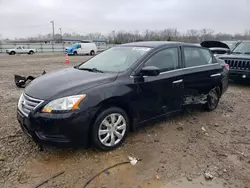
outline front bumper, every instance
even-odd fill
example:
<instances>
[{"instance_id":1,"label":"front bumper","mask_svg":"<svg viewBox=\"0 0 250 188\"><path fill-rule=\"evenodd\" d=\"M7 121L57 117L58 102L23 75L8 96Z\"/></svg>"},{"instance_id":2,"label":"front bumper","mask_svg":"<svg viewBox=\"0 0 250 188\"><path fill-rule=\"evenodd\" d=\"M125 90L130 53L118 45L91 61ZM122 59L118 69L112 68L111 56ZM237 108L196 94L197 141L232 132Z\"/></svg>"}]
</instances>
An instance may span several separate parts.
<instances>
[{"instance_id":1,"label":"front bumper","mask_svg":"<svg viewBox=\"0 0 250 188\"><path fill-rule=\"evenodd\" d=\"M33 139L36 143L53 145L60 146L71 146L75 145L88 146L89 144L89 138L90 128L93 117L90 112L79 112L60 114L51 114L41 113L31 114L27 117L20 111L18 109L17 114L17 119L24 133Z\"/></svg>"},{"instance_id":2,"label":"front bumper","mask_svg":"<svg viewBox=\"0 0 250 188\"><path fill-rule=\"evenodd\" d=\"M250 71L238 70L236 70L230 69L229 74L229 78L234 79L235 79L250 80Z\"/></svg>"}]
</instances>

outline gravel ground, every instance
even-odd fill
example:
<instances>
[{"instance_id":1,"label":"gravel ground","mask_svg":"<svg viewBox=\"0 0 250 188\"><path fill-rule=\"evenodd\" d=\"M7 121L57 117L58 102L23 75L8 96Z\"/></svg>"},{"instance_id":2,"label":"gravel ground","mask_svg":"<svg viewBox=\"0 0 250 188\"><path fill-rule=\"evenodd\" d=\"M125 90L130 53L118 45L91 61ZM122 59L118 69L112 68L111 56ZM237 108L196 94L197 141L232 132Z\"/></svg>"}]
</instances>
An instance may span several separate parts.
<instances>
[{"instance_id":1,"label":"gravel ground","mask_svg":"<svg viewBox=\"0 0 250 188\"><path fill-rule=\"evenodd\" d=\"M16 105L22 90L17 88L14 83L14 74L27 75L39 75L44 71L50 71L74 65L86 60L89 56L70 56L70 65L65 65L65 58L63 54L42 54L9 56L4 54L0 54L0 128L0 187L32 187L59 172L64 171L64 173L48 182L42 187L82 187L87 180L100 171L119 162L128 161L127 156L133 156L142 159L134 166L126 164L106 171L92 181L87 187L119 188L160 187L171 187L170 183L185 187L194 187L195 182L205 185L204 174L209 172L213 177L212 183L214 187L249 187L250 183L250 116L249 112L250 106L250 85L238 85L232 84L221 100L217 109L212 112L202 112L193 109L191 113L184 113L163 122L148 125L129 135L124 144L115 151L107 152L94 151L93 149L63 149L47 147L42 151L28 138L20 130L16 117Z\"/></svg>"}]
</instances>

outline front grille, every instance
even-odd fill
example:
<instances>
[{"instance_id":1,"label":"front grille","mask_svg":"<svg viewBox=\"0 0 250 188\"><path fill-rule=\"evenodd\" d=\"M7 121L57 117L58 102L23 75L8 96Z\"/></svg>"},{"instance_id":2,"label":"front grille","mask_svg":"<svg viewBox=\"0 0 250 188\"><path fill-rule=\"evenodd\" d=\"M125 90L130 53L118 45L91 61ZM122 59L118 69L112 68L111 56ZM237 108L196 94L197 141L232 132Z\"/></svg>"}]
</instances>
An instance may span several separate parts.
<instances>
[{"instance_id":1,"label":"front grille","mask_svg":"<svg viewBox=\"0 0 250 188\"><path fill-rule=\"evenodd\" d=\"M230 67L230 69L241 70L250 70L250 60L238 59L224 59L224 60Z\"/></svg>"},{"instance_id":2,"label":"front grille","mask_svg":"<svg viewBox=\"0 0 250 188\"><path fill-rule=\"evenodd\" d=\"M39 106L43 101L44 100L36 99L25 94L22 94L19 100L18 107L21 112L26 116L28 116L30 112Z\"/></svg>"}]
</instances>

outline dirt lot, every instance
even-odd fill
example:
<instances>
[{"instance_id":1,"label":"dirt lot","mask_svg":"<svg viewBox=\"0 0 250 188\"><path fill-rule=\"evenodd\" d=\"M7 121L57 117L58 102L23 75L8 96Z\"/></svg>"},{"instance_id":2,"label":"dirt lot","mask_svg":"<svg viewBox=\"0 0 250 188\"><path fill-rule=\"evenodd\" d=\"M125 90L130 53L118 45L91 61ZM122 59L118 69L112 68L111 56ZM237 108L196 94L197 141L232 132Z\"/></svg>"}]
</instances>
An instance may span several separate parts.
<instances>
[{"instance_id":1,"label":"dirt lot","mask_svg":"<svg viewBox=\"0 0 250 188\"><path fill-rule=\"evenodd\" d=\"M97 173L105 168L120 162L127 161L127 156L134 156L141 159L136 165L126 164L109 170L94 179L87 187L119 188L170 187L201 187L208 183L214 187L250 187L250 85L237 85L231 84L229 89L222 99L216 111L210 112L201 112L197 110L192 110L191 114L185 113L154 125L149 125L129 135L124 145L112 152L102 152L91 149L70 149L46 148L42 151L28 138L22 133L16 119L16 105L22 90L15 87L13 73L24 75L40 75L43 70L48 71L70 66L81 62L88 57L81 56L77 57L70 57L70 65L65 65L65 60L63 54L43 54L11 56L0 54L0 141L0 187L32 187L59 172L65 172L47 183L42 187L82 187L87 180ZM206 171L215 177L210 181L205 181L203 176Z\"/></svg>"}]
</instances>

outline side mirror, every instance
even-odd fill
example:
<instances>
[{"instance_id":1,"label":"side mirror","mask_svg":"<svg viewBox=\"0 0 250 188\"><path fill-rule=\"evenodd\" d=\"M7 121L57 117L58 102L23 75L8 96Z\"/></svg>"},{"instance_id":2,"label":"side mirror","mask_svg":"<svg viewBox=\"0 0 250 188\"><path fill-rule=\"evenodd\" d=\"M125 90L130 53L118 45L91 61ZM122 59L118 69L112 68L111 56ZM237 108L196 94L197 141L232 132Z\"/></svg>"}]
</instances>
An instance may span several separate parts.
<instances>
[{"instance_id":1,"label":"side mirror","mask_svg":"<svg viewBox=\"0 0 250 188\"><path fill-rule=\"evenodd\" d=\"M152 66L147 66L142 68L140 73L141 73L142 76L156 76L160 74L160 69L158 67Z\"/></svg>"},{"instance_id":2,"label":"side mirror","mask_svg":"<svg viewBox=\"0 0 250 188\"><path fill-rule=\"evenodd\" d=\"M227 54L231 54L231 50L229 48L227 51Z\"/></svg>"}]
</instances>

